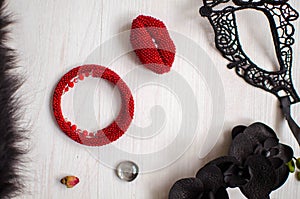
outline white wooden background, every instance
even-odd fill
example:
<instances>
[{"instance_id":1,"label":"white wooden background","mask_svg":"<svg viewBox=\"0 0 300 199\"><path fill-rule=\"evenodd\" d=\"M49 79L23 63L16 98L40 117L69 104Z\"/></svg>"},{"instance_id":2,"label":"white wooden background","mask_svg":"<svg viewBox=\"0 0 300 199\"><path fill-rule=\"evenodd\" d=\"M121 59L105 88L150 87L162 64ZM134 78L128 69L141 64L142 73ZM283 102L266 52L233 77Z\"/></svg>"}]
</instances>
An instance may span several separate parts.
<instances>
[{"instance_id":1,"label":"white wooden background","mask_svg":"<svg viewBox=\"0 0 300 199\"><path fill-rule=\"evenodd\" d=\"M250 86L237 76L234 71L226 68L226 62L214 47L212 30L206 19L199 16L198 9L203 4L201 0L71 0L8 0L8 10L14 14L15 23L11 28L12 32L10 44L18 50L19 56L19 64L23 67L22 72L27 79L22 89L25 107L25 118L31 130L30 137L30 151L26 185L27 193L19 198L82 198L127 199L131 198L144 199L160 199L167 198L168 192L173 183L180 178L193 176L199 168L210 160L226 153L230 140L230 131L233 126L240 124L249 124L255 121L262 121L274 128L278 134L282 142L290 144L294 149L296 156L300 156L298 147L281 115L278 103L274 96L263 91ZM169 29L182 34L199 44L210 56L220 74L225 90L225 116L223 132L213 150L203 159L198 158L201 140L206 136L209 125L214 122L204 116L211 111L210 99L204 80L211 77L204 77L200 78L187 72L188 65L183 59L176 57L173 69L187 75L197 98L199 109L199 123L197 136L189 149L175 162L171 166L139 175L135 181L128 183L119 180L112 169L102 164L100 160L90 155L87 148L80 146L69 139L59 130L52 116L50 102L53 89L59 78L72 67L85 63L87 58L99 45L117 34L129 29L132 19L140 14L151 15L164 21ZM246 11L237 15L243 44L246 51L255 62L268 69L272 70L276 59L265 16L254 12ZM144 103L145 95L141 89L133 92L136 103L136 110L134 124L147 126L150 116L148 104ZM161 142L168 142L173 133L162 130L158 140L150 143L130 142L123 143L118 141L115 145L138 153L141 148L146 150L155 149ZM300 183L291 175L288 181L278 190L272 193L271 199L285 198L290 199L297 198L300 194ZM300 19L295 23L296 31L295 57L294 62L293 75L296 88L300 89L300 59L299 55L300 41ZM123 68L137 66L138 62L132 53L114 62L112 68L122 76L124 72ZM59 178L69 174L79 176L81 181L79 185L73 189L67 189L59 183ZM100 127L104 126L114 117L109 108L98 108L101 118ZM179 114L174 100L167 101L162 98L160 102L169 103L171 108L166 113L168 118ZM299 105L293 105L293 112L296 120L300 122L299 114L300 110ZM238 190L230 190L231 198L238 199L242 197ZM289 2L300 11L300 2L293 0ZM100 104L108 100L114 101L114 97L107 99L100 97ZM79 114L89 115L89 110L84 110ZM157 93L155 88L150 88L149 92ZM111 92L109 86L102 93ZM177 124L171 120L171 126ZM108 52L116 49L107 49Z\"/></svg>"}]
</instances>

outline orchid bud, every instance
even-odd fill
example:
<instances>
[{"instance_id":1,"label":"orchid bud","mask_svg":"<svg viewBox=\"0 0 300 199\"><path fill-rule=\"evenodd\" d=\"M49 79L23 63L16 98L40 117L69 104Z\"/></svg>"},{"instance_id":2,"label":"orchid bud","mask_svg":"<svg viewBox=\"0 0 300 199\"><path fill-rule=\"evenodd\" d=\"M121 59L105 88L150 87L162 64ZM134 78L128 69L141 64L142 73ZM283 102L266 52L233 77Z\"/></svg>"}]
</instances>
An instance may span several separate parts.
<instances>
[{"instance_id":1,"label":"orchid bud","mask_svg":"<svg viewBox=\"0 0 300 199\"><path fill-rule=\"evenodd\" d=\"M296 165L299 170L300 168L300 158L296 159Z\"/></svg>"},{"instance_id":2,"label":"orchid bud","mask_svg":"<svg viewBox=\"0 0 300 199\"><path fill-rule=\"evenodd\" d=\"M288 166L290 173L294 173L295 171L295 164L293 160L292 160L289 162L285 164Z\"/></svg>"},{"instance_id":3,"label":"orchid bud","mask_svg":"<svg viewBox=\"0 0 300 199\"><path fill-rule=\"evenodd\" d=\"M300 181L300 172L297 172L296 175L297 180Z\"/></svg>"}]
</instances>

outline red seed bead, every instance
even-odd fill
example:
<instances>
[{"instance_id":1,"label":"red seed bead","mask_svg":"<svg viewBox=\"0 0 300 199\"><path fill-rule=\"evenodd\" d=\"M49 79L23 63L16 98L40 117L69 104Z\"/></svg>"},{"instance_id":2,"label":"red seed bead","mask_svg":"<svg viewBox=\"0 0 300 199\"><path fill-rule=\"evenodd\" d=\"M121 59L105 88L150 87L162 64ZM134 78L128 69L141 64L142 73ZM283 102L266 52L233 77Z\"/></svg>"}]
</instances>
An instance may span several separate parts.
<instances>
[{"instance_id":1,"label":"red seed bead","mask_svg":"<svg viewBox=\"0 0 300 199\"><path fill-rule=\"evenodd\" d=\"M84 130L83 133L84 136L87 136L88 135L88 131Z\"/></svg>"},{"instance_id":2,"label":"red seed bead","mask_svg":"<svg viewBox=\"0 0 300 199\"><path fill-rule=\"evenodd\" d=\"M70 126L72 125L71 122L67 122L67 125Z\"/></svg>"},{"instance_id":3,"label":"red seed bead","mask_svg":"<svg viewBox=\"0 0 300 199\"><path fill-rule=\"evenodd\" d=\"M90 74L87 72L85 74L86 77L89 77Z\"/></svg>"},{"instance_id":4,"label":"red seed bead","mask_svg":"<svg viewBox=\"0 0 300 199\"><path fill-rule=\"evenodd\" d=\"M67 86L65 89L65 92L68 92L69 90L69 88Z\"/></svg>"},{"instance_id":5,"label":"red seed bead","mask_svg":"<svg viewBox=\"0 0 300 199\"><path fill-rule=\"evenodd\" d=\"M72 125L71 127L72 131L76 131L77 127L76 125Z\"/></svg>"},{"instance_id":6,"label":"red seed bead","mask_svg":"<svg viewBox=\"0 0 300 199\"><path fill-rule=\"evenodd\" d=\"M94 134L92 131L90 134L89 132L89 136L92 136L90 137L94 136Z\"/></svg>"},{"instance_id":7,"label":"red seed bead","mask_svg":"<svg viewBox=\"0 0 300 199\"><path fill-rule=\"evenodd\" d=\"M77 133L81 133L83 131L81 129L77 129L76 132Z\"/></svg>"},{"instance_id":8,"label":"red seed bead","mask_svg":"<svg viewBox=\"0 0 300 199\"><path fill-rule=\"evenodd\" d=\"M73 88L74 87L74 83L73 82L69 82L68 85L69 87Z\"/></svg>"},{"instance_id":9,"label":"red seed bead","mask_svg":"<svg viewBox=\"0 0 300 199\"><path fill-rule=\"evenodd\" d=\"M79 76L79 80L84 80L84 75L80 74Z\"/></svg>"}]
</instances>

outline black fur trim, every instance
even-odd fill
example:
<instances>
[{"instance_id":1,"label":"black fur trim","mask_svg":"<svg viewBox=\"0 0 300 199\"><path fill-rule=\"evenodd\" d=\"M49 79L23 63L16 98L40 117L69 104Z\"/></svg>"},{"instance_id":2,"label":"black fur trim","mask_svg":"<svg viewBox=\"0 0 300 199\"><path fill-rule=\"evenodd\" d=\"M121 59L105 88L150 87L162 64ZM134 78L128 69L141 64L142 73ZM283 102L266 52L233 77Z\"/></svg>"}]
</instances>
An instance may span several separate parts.
<instances>
[{"instance_id":1,"label":"black fur trim","mask_svg":"<svg viewBox=\"0 0 300 199\"><path fill-rule=\"evenodd\" d=\"M16 97L16 92L22 84L20 77L16 73L15 68L16 70L15 54L14 50L6 46L7 36L8 31L7 27L11 24L10 16L5 11L5 0L0 0L0 198L12 198L22 193L23 188L23 184L21 168L23 164L21 156L23 156L25 152L22 146L24 144L26 131L21 128L19 123L20 119L20 114L19 109L20 105L18 97Z\"/></svg>"}]
</instances>

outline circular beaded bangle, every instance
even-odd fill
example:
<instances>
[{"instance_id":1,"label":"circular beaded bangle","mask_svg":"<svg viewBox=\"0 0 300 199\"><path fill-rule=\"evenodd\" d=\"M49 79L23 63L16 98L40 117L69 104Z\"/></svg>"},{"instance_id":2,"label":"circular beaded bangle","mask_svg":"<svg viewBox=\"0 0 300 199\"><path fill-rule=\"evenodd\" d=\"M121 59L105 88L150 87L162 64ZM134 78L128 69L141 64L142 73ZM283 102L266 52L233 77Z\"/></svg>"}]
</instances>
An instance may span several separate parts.
<instances>
[{"instance_id":1,"label":"circular beaded bangle","mask_svg":"<svg viewBox=\"0 0 300 199\"><path fill-rule=\"evenodd\" d=\"M100 146L108 144L116 140L123 135L128 128L133 118L134 112L134 101L130 90L124 81L113 71L105 67L97 65L83 65L75 68L71 70L62 77L58 83L55 89L53 96L53 113L59 126L63 132L73 140L81 144L89 146ZM63 116L61 106L61 101L63 94L64 94L74 87L74 83L78 83L78 80L84 80L84 78L90 76L96 78L102 78L107 80L116 86L119 90L121 98L121 109L116 119L107 127L96 132L89 132L85 130L78 129L77 126L69 121Z\"/></svg>"}]
</instances>

